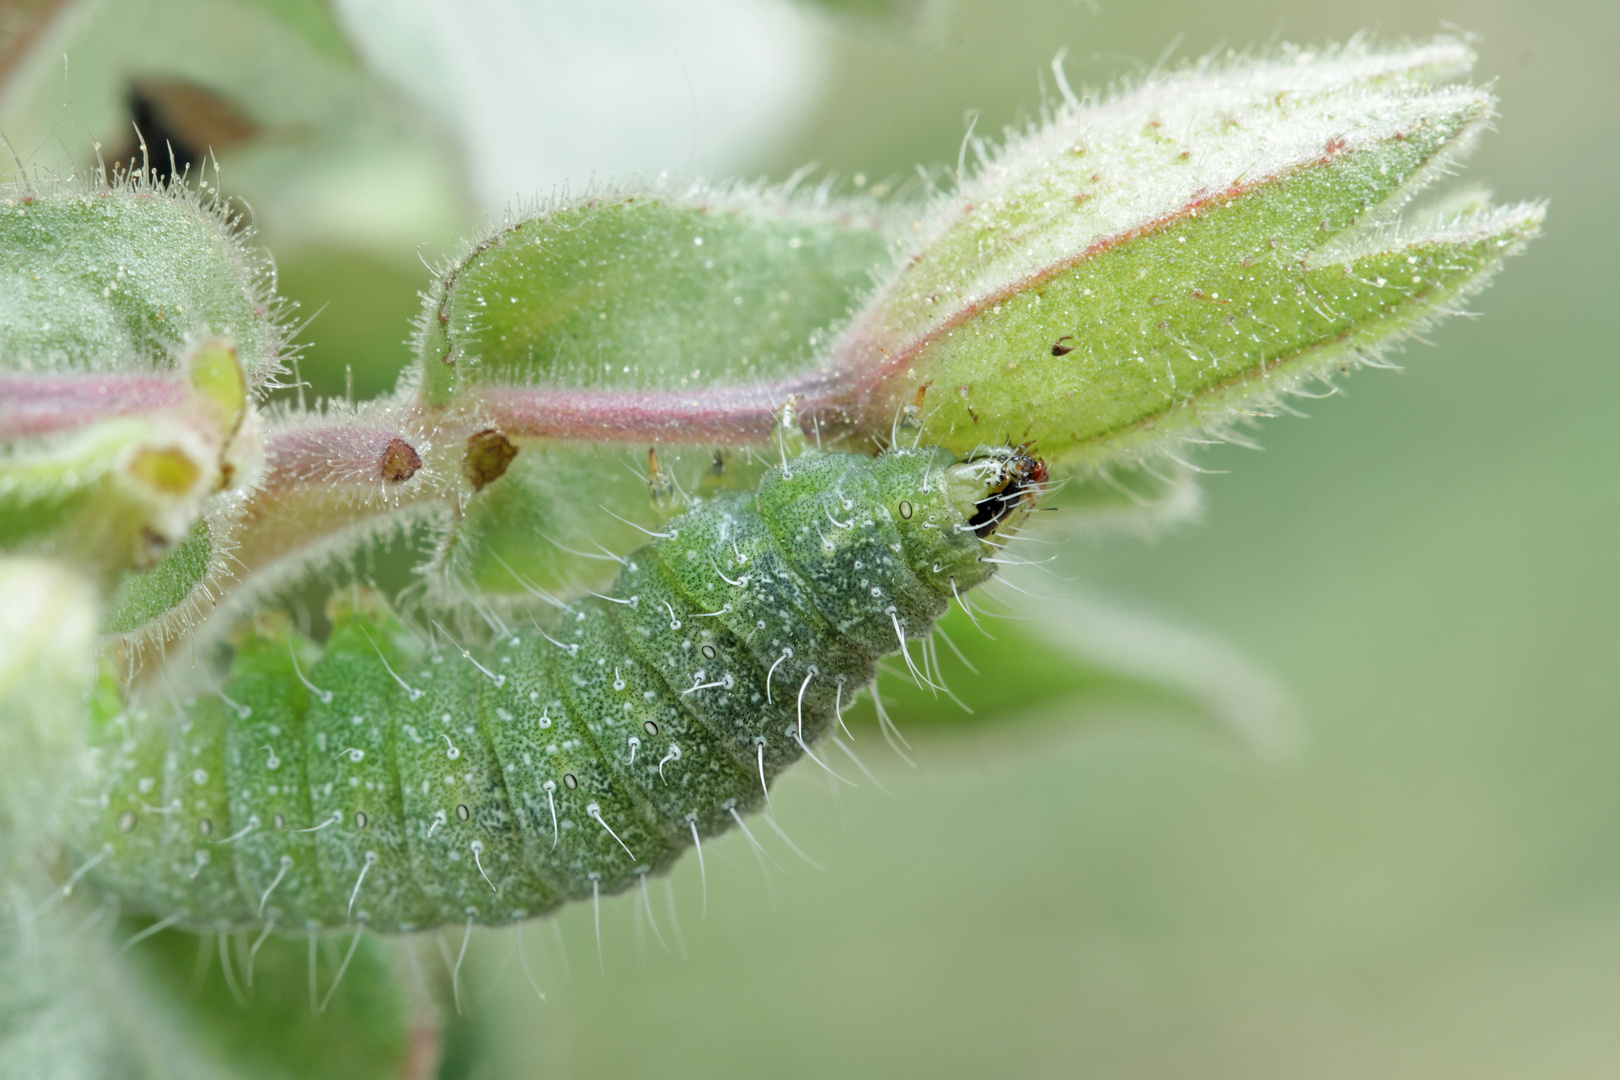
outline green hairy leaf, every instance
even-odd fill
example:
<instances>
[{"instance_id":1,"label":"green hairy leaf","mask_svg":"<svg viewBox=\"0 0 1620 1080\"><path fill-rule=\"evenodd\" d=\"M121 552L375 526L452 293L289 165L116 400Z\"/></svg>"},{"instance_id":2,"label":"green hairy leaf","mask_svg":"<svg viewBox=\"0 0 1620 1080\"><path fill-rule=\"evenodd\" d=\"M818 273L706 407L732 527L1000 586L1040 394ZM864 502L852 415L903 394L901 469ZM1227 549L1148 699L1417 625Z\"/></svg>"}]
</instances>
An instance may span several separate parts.
<instances>
[{"instance_id":1,"label":"green hairy leaf","mask_svg":"<svg viewBox=\"0 0 1620 1080\"><path fill-rule=\"evenodd\" d=\"M124 634L140 630L185 607L215 565L216 548L213 534L207 522L199 520L158 565L126 575L121 581L110 605L111 609L102 629L109 634Z\"/></svg>"},{"instance_id":2,"label":"green hairy leaf","mask_svg":"<svg viewBox=\"0 0 1620 1080\"><path fill-rule=\"evenodd\" d=\"M443 406L485 388L550 386L607 391L674 391L743 386L807 370L825 345L828 326L847 320L887 259L893 228L877 207L847 207L790 191L656 189L618 194L608 192L514 220L444 269L426 303L417 340L423 400ZM528 419L537 433L584 439L613 438L605 420L539 414Z\"/></svg>"},{"instance_id":3,"label":"green hairy leaf","mask_svg":"<svg viewBox=\"0 0 1620 1080\"><path fill-rule=\"evenodd\" d=\"M1440 82L1467 70L1473 55L1461 42L1442 41L1383 53L1351 48L1222 69L1208 63L1146 84L1095 106L1071 100L1049 123L988 157L980 174L934 206L912 256L834 351L856 382L853 405L864 425L876 425L920 384L931 388L923 408L923 439L962 450L986 442L1029 443L1056 460L1094 466L1172 446L1178 438L1223 431L1307 380L1376 359L1387 346L1451 309L1538 229L1540 205L1394 219L1407 200L1466 150L1493 112L1488 92Z\"/></svg>"},{"instance_id":4,"label":"green hairy leaf","mask_svg":"<svg viewBox=\"0 0 1620 1080\"><path fill-rule=\"evenodd\" d=\"M233 341L250 386L263 386L279 372L285 331L276 322L268 263L262 254L246 246L236 231L241 223L218 202L202 202L183 188L134 184L110 188L52 183L41 185L10 184L0 195L0 243L9 255L0 272L0 366L10 371L68 373L165 371L174 369L182 346L193 337L216 335Z\"/></svg>"}]
</instances>

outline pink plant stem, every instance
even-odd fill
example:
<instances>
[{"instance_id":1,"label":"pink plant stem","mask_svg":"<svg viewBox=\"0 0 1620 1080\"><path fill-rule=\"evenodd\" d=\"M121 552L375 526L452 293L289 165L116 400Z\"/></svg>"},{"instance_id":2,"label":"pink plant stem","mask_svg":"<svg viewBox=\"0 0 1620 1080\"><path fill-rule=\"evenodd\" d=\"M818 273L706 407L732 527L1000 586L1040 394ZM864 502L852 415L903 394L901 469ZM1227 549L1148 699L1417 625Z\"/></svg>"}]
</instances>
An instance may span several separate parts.
<instances>
[{"instance_id":1,"label":"pink plant stem","mask_svg":"<svg viewBox=\"0 0 1620 1080\"><path fill-rule=\"evenodd\" d=\"M86 374L82 375L39 375L0 372L0 439L13 439L73 430L110 417L160 411L185 401L189 389L180 379L149 375Z\"/></svg>"},{"instance_id":2,"label":"pink plant stem","mask_svg":"<svg viewBox=\"0 0 1620 1080\"><path fill-rule=\"evenodd\" d=\"M408 426L357 422L351 417L321 417L297 426L267 431L264 437L266 467L262 482L250 494L233 560L248 574L297 560L300 553L343 544L343 537L445 499L454 476L446 476L445 463L432 461L431 437Z\"/></svg>"},{"instance_id":3,"label":"pink plant stem","mask_svg":"<svg viewBox=\"0 0 1620 1080\"><path fill-rule=\"evenodd\" d=\"M769 442L779 410L791 396L806 428L832 409L837 380L822 372L801 378L745 387L723 387L685 391L603 391L506 387L482 390L478 403L496 428L511 436L562 440L736 445Z\"/></svg>"},{"instance_id":4,"label":"pink plant stem","mask_svg":"<svg viewBox=\"0 0 1620 1080\"><path fill-rule=\"evenodd\" d=\"M266 472L261 491L272 495L305 485L398 483L409 479L421 465L418 445L422 440L417 434L390 426L357 423L347 418L332 422L315 422L268 432L265 438Z\"/></svg>"}]
</instances>

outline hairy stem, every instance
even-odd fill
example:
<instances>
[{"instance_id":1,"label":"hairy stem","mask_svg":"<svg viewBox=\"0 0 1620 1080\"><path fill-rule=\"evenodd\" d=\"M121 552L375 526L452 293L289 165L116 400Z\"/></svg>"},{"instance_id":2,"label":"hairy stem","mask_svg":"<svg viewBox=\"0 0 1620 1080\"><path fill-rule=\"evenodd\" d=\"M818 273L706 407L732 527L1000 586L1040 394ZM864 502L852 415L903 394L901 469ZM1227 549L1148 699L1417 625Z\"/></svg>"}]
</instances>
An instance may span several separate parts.
<instances>
[{"instance_id":1,"label":"hairy stem","mask_svg":"<svg viewBox=\"0 0 1620 1080\"><path fill-rule=\"evenodd\" d=\"M152 412L180 405L189 394L189 386L170 376L113 374L49 375L0 372L0 440L9 440L75 430L104 419Z\"/></svg>"},{"instance_id":2,"label":"hairy stem","mask_svg":"<svg viewBox=\"0 0 1620 1080\"><path fill-rule=\"evenodd\" d=\"M512 437L600 442L765 445L770 442L780 407L792 396L809 432L817 416L834 412L835 395L843 396L841 385L830 373L817 373L755 385L680 391L599 391L580 389L500 387L479 391L478 405L497 427Z\"/></svg>"}]
</instances>

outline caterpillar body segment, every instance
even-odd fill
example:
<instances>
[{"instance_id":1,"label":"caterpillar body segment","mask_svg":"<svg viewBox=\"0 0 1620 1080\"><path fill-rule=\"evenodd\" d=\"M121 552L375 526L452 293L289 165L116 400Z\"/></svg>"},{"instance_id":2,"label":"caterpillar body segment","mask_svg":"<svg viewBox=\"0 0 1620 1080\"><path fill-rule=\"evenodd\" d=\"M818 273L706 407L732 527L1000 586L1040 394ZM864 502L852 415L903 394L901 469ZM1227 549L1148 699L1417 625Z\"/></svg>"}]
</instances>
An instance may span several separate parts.
<instances>
[{"instance_id":1,"label":"caterpillar body segment","mask_svg":"<svg viewBox=\"0 0 1620 1080\"><path fill-rule=\"evenodd\" d=\"M95 883L130 908L204 929L264 923L295 932L362 923L379 931L407 931L454 923L498 924L536 916L571 900L621 890L669 866L694 839L723 832L765 801L768 783L836 723L836 711L871 682L878 660L931 629L951 598L994 572L985 558L995 530L1020 519L1041 492L1045 467L1015 450L994 451L966 461L930 447L869 456L808 452L767 473L758 492L718 495L669 522L660 538L630 554L609 595L576 602L547 630L520 630L469 653L411 630L375 594L352 589L333 597L333 629L323 651L278 620L261 620L243 636L224 687L174 716L127 708L99 722L92 797L76 846Z\"/></svg>"}]
</instances>

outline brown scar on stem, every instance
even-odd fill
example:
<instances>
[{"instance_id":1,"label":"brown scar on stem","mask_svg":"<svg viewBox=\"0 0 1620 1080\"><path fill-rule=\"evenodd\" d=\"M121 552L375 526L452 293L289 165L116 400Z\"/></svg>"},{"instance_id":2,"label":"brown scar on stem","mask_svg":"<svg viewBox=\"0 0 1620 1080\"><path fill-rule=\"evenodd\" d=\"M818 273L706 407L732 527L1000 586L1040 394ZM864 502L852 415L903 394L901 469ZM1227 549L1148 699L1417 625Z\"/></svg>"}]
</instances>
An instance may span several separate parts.
<instances>
[{"instance_id":1,"label":"brown scar on stem","mask_svg":"<svg viewBox=\"0 0 1620 1080\"><path fill-rule=\"evenodd\" d=\"M493 428L486 428L469 436L462 464L462 472L477 492L501 477L519 451L504 434Z\"/></svg>"},{"instance_id":2,"label":"brown scar on stem","mask_svg":"<svg viewBox=\"0 0 1620 1080\"><path fill-rule=\"evenodd\" d=\"M395 437L385 447L379 459L379 471L383 480L393 483L402 482L409 479L420 469L422 462L418 453L411 445L400 438Z\"/></svg>"}]
</instances>

